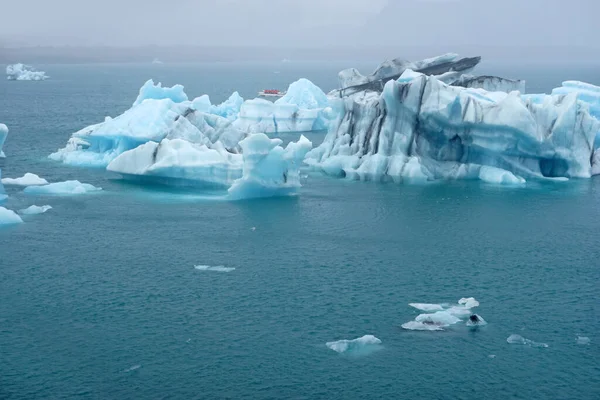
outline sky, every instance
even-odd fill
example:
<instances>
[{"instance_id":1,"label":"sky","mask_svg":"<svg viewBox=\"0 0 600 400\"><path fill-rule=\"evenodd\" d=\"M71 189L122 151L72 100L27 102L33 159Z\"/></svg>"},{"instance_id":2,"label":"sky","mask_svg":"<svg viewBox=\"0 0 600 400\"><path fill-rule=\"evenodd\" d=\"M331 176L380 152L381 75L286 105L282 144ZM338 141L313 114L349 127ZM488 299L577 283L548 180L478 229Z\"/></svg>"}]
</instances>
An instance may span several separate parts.
<instances>
[{"instance_id":1,"label":"sky","mask_svg":"<svg viewBox=\"0 0 600 400\"><path fill-rule=\"evenodd\" d=\"M487 46L578 46L599 48L600 26L595 20L600 13L600 0L172 0L28 0L24 2L8 1L2 5L2 22L0 26L0 43L15 45L130 46L158 45L163 46L188 45L225 46L308 47L389 45L410 46L470 45Z\"/></svg>"}]
</instances>

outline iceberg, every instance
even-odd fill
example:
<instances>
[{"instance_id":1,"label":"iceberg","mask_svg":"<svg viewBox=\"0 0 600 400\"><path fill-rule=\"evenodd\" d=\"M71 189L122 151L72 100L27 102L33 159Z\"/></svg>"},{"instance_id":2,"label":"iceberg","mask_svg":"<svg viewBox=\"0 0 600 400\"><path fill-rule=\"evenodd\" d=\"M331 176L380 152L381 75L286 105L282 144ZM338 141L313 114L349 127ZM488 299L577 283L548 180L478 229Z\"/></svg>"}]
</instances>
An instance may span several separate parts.
<instances>
[{"instance_id":1,"label":"iceberg","mask_svg":"<svg viewBox=\"0 0 600 400\"><path fill-rule=\"evenodd\" d=\"M19 213L23 215L33 215L40 214L44 213L49 210L53 208L52 207L48 205L40 206L33 205L25 209L19 210Z\"/></svg>"},{"instance_id":2,"label":"iceberg","mask_svg":"<svg viewBox=\"0 0 600 400\"><path fill-rule=\"evenodd\" d=\"M138 96L133 104L134 107L147 99L161 100L164 99L171 99L175 103L180 103L188 100L188 98L184 91L184 87L181 85L175 85L172 87L162 87L161 83L154 84L153 80L149 80L140 88Z\"/></svg>"},{"instance_id":3,"label":"iceberg","mask_svg":"<svg viewBox=\"0 0 600 400\"><path fill-rule=\"evenodd\" d=\"M175 183L218 188L228 188L229 199L240 199L294 194L300 186L299 169L305 155L313 145L303 135L298 142L290 142L285 149L280 146L281 139L270 139L263 133L248 136L240 142L241 154L234 154L228 151L218 142L214 148L196 144L180 139L164 139L160 143L150 142L122 154L108 165L107 170L121 174L124 178L133 180L148 179L171 184Z\"/></svg>"},{"instance_id":4,"label":"iceberg","mask_svg":"<svg viewBox=\"0 0 600 400\"><path fill-rule=\"evenodd\" d=\"M41 186L29 186L24 189L24 193L34 195L76 195L100 191L103 190L90 184L82 183L76 180L71 180L69 181L59 182Z\"/></svg>"},{"instance_id":5,"label":"iceberg","mask_svg":"<svg viewBox=\"0 0 600 400\"><path fill-rule=\"evenodd\" d=\"M4 178L0 181L5 185L31 186L44 185L48 184L48 181L42 178L35 174L31 173L27 173L23 176L18 178Z\"/></svg>"},{"instance_id":6,"label":"iceberg","mask_svg":"<svg viewBox=\"0 0 600 400\"><path fill-rule=\"evenodd\" d=\"M425 303L409 303L410 306L426 313L420 314L412 321L407 322L401 325L402 328L407 330L428 331L441 331L450 326L458 323L472 315L471 309L479 306L480 304L474 297L462 298L454 305L446 303L439 304ZM478 316L480 322L476 324L467 322L466 326L481 326L487 324L482 317Z\"/></svg>"},{"instance_id":7,"label":"iceberg","mask_svg":"<svg viewBox=\"0 0 600 400\"><path fill-rule=\"evenodd\" d=\"M3 147L3 145L8 135L8 129L6 125L0 123L0 158L5 158L5 154L2 149Z\"/></svg>"},{"instance_id":8,"label":"iceberg","mask_svg":"<svg viewBox=\"0 0 600 400\"><path fill-rule=\"evenodd\" d=\"M543 179L588 178L593 174L594 138L600 127L600 122L590 115L587 104L578 99L577 94L547 95L536 101L518 92L489 92L484 89L449 85L435 77L407 69L398 78L388 80L381 91L364 89L331 101L332 107L342 110L331 124L324 142L306 155L305 163L330 175L360 180L391 180L397 182L424 182L439 179L477 179L496 184L522 184L528 179Z\"/></svg>"},{"instance_id":9,"label":"iceberg","mask_svg":"<svg viewBox=\"0 0 600 400\"><path fill-rule=\"evenodd\" d=\"M525 94L525 81L521 80L515 80L493 76L476 76L465 74L459 77L455 80L445 83L450 83L455 86L459 86L467 88L475 88L482 89L488 92L502 92L509 93L515 91Z\"/></svg>"},{"instance_id":10,"label":"iceberg","mask_svg":"<svg viewBox=\"0 0 600 400\"><path fill-rule=\"evenodd\" d=\"M228 191L230 198L235 200L240 199L279 196L285 196L293 194L301 187L299 169L306 154L312 148L312 144L304 135L296 142L290 142L284 149L279 145L283 142L279 139L269 139L265 134L259 133L248 137L239 143L243 151L243 160L244 160L242 177L234 181Z\"/></svg>"},{"instance_id":11,"label":"iceberg","mask_svg":"<svg viewBox=\"0 0 600 400\"><path fill-rule=\"evenodd\" d=\"M196 265L193 267L197 270L204 271L225 272L230 272L234 270L236 269L234 267L216 266L200 265Z\"/></svg>"},{"instance_id":12,"label":"iceberg","mask_svg":"<svg viewBox=\"0 0 600 400\"><path fill-rule=\"evenodd\" d=\"M590 114L600 121L600 86L596 86L588 83L577 81L564 81L561 87L555 88L552 92L553 95L567 95L573 93L577 95L578 99L588 104ZM595 142L594 146L596 149L600 147L600 129L596 133ZM533 99L539 101L544 98L538 97Z\"/></svg>"},{"instance_id":13,"label":"iceberg","mask_svg":"<svg viewBox=\"0 0 600 400\"><path fill-rule=\"evenodd\" d=\"M588 337L582 336L578 336L576 342L577 344L582 345L588 345L591 343L591 339Z\"/></svg>"},{"instance_id":14,"label":"iceberg","mask_svg":"<svg viewBox=\"0 0 600 400\"><path fill-rule=\"evenodd\" d=\"M329 100L326 94L309 80L305 79L300 79L289 86L285 96L274 102L262 99L247 100L242 105L237 119L233 123L236 128L242 131L250 133L277 133L298 132L326 130L330 113Z\"/></svg>"},{"instance_id":15,"label":"iceberg","mask_svg":"<svg viewBox=\"0 0 600 400\"><path fill-rule=\"evenodd\" d=\"M0 225L9 225L21 223L24 221L13 211L0 206Z\"/></svg>"},{"instance_id":16,"label":"iceberg","mask_svg":"<svg viewBox=\"0 0 600 400\"><path fill-rule=\"evenodd\" d=\"M48 76L42 71L36 71L33 67L20 63L15 64L6 66L6 74L8 80L25 81L38 81L48 79Z\"/></svg>"},{"instance_id":17,"label":"iceberg","mask_svg":"<svg viewBox=\"0 0 600 400\"><path fill-rule=\"evenodd\" d=\"M359 338L351 340L342 340L331 342L327 342L326 345L328 348L338 353L345 353L364 354L369 353L380 348L382 341L376 337L372 335L366 335Z\"/></svg>"},{"instance_id":18,"label":"iceberg","mask_svg":"<svg viewBox=\"0 0 600 400\"><path fill-rule=\"evenodd\" d=\"M540 347L545 348L549 347L548 344L535 342L529 339L527 339L517 334L511 334L507 339L508 344L512 344L525 345L531 347Z\"/></svg>"}]
</instances>

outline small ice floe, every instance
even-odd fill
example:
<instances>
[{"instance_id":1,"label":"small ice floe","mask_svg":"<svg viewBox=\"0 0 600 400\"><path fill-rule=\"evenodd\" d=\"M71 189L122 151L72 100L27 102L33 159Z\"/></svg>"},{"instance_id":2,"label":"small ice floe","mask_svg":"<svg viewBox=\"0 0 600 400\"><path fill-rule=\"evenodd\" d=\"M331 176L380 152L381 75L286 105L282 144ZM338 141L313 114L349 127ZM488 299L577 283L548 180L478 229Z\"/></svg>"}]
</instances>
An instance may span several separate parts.
<instances>
[{"instance_id":1,"label":"small ice floe","mask_svg":"<svg viewBox=\"0 0 600 400\"><path fill-rule=\"evenodd\" d=\"M578 335L576 342L580 345L588 345L591 343L591 339L589 337L579 336Z\"/></svg>"},{"instance_id":2,"label":"small ice floe","mask_svg":"<svg viewBox=\"0 0 600 400\"><path fill-rule=\"evenodd\" d=\"M400 326L407 330L432 331L441 331L450 326L458 323L468 318L466 326L481 326L487 324L480 316L472 313L471 309L480 305L479 301L472 298L461 298L457 304L452 304L444 303L440 304L426 303L409 303L410 306L424 312L416 317L414 321L410 321Z\"/></svg>"},{"instance_id":3,"label":"small ice floe","mask_svg":"<svg viewBox=\"0 0 600 400\"><path fill-rule=\"evenodd\" d=\"M2 184L7 185L29 186L44 185L48 184L47 180L39 177L38 175L31 173L27 173L23 176L18 178L4 178L1 180Z\"/></svg>"},{"instance_id":4,"label":"small ice floe","mask_svg":"<svg viewBox=\"0 0 600 400\"><path fill-rule=\"evenodd\" d=\"M25 188L23 192L27 194L38 195L76 195L99 191L103 190L90 184L82 183L76 180L71 180L69 181L59 182L41 186L30 186Z\"/></svg>"},{"instance_id":5,"label":"small ice floe","mask_svg":"<svg viewBox=\"0 0 600 400\"><path fill-rule=\"evenodd\" d=\"M0 206L0 226L3 225L10 225L22 223L23 221L19 215L18 215L13 211Z\"/></svg>"},{"instance_id":6,"label":"small ice floe","mask_svg":"<svg viewBox=\"0 0 600 400\"><path fill-rule=\"evenodd\" d=\"M256 231L256 227L252 227L251 230L252 231Z\"/></svg>"},{"instance_id":7,"label":"small ice floe","mask_svg":"<svg viewBox=\"0 0 600 400\"><path fill-rule=\"evenodd\" d=\"M545 348L549 347L549 345L544 343L539 343L529 339L527 339L517 334L512 334L507 338L507 342L510 344L524 345L532 347L540 347Z\"/></svg>"},{"instance_id":8,"label":"small ice floe","mask_svg":"<svg viewBox=\"0 0 600 400\"><path fill-rule=\"evenodd\" d=\"M489 357L488 358L492 359L496 358L496 355L492 354L491 354L487 356Z\"/></svg>"},{"instance_id":9,"label":"small ice floe","mask_svg":"<svg viewBox=\"0 0 600 400\"><path fill-rule=\"evenodd\" d=\"M326 343L326 346L330 349L338 353L349 353L357 355L364 355L369 354L381 348L382 341L373 335L364 335L366 336L351 340L341 340Z\"/></svg>"},{"instance_id":10,"label":"small ice floe","mask_svg":"<svg viewBox=\"0 0 600 400\"><path fill-rule=\"evenodd\" d=\"M218 266L200 265L196 265L193 267L197 270L205 271L224 272L230 272L234 270L236 269L233 267Z\"/></svg>"},{"instance_id":11,"label":"small ice floe","mask_svg":"<svg viewBox=\"0 0 600 400\"><path fill-rule=\"evenodd\" d=\"M19 213L23 215L31 215L40 214L44 213L49 210L53 208L49 205L39 206L33 205L29 207L28 208L19 210Z\"/></svg>"},{"instance_id":12,"label":"small ice floe","mask_svg":"<svg viewBox=\"0 0 600 400\"><path fill-rule=\"evenodd\" d=\"M142 365L135 365L129 368L124 370L123 372L131 372L136 370L142 367L140 366Z\"/></svg>"}]
</instances>

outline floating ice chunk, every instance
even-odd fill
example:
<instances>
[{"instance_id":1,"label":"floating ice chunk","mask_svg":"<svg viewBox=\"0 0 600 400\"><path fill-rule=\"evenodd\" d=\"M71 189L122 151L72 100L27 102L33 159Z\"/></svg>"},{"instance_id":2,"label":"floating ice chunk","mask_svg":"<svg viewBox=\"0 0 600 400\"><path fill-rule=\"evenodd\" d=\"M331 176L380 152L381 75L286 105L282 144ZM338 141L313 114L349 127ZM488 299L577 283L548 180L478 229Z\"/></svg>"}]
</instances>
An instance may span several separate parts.
<instances>
[{"instance_id":1,"label":"floating ice chunk","mask_svg":"<svg viewBox=\"0 0 600 400\"><path fill-rule=\"evenodd\" d=\"M510 344L526 345L532 347L541 347L546 348L550 346L546 345L548 344L535 342L529 339L527 339L517 334L512 334L507 338L507 342Z\"/></svg>"},{"instance_id":2,"label":"floating ice chunk","mask_svg":"<svg viewBox=\"0 0 600 400\"><path fill-rule=\"evenodd\" d=\"M48 181L42 178L35 174L31 173L26 173L25 175L19 178L3 178L2 181L3 184L8 185L29 186L44 185L48 184Z\"/></svg>"},{"instance_id":3,"label":"floating ice chunk","mask_svg":"<svg viewBox=\"0 0 600 400\"><path fill-rule=\"evenodd\" d=\"M184 91L184 87L181 85L175 85L172 87L165 87L163 88L160 82L155 85L153 80L150 79L140 88L138 96L132 106L135 106L147 99L153 99L157 100L166 99L171 99L175 103L180 103L188 100L188 98Z\"/></svg>"},{"instance_id":4,"label":"floating ice chunk","mask_svg":"<svg viewBox=\"0 0 600 400\"><path fill-rule=\"evenodd\" d=\"M418 303L409 303L409 307L410 306L419 310L424 311L430 312L435 311L443 311L444 309L440 304L436 304Z\"/></svg>"},{"instance_id":5,"label":"floating ice chunk","mask_svg":"<svg viewBox=\"0 0 600 400\"><path fill-rule=\"evenodd\" d=\"M490 354L492 355L488 355L488 358L492 358L490 359L496 358L496 355Z\"/></svg>"},{"instance_id":6,"label":"floating ice chunk","mask_svg":"<svg viewBox=\"0 0 600 400\"><path fill-rule=\"evenodd\" d=\"M239 143L243 153L244 164L243 169L243 176L235 181L228 191L230 198L236 200L241 199L262 197L283 196L293 194L301 187L299 175L299 169L306 154L312 147L312 143L302 135L297 142L290 142L284 150L280 145L282 140L269 138L264 134L260 133L249 136Z\"/></svg>"},{"instance_id":7,"label":"floating ice chunk","mask_svg":"<svg viewBox=\"0 0 600 400\"><path fill-rule=\"evenodd\" d=\"M479 306L480 304L475 298L471 297L469 298L461 298L458 302L458 304L465 306L464 307L469 309L474 308Z\"/></svg>"},{"instance_id":8,"label":"floating ice chunk","mask_svg":"<svg viewBox=\"0 0 600 400\"><path fill-rule=\"evenodd\" d=\"M35 195L76 195L100 191L101 189L90 184L82 183L76 180L67 181L54 183L43 186L29 186L24 189L24 193Z\"/></svg>"},{"instance_id":9,"label":"floating ice chunk","mask_svg":"<svg viewBox=\"0 0 600 400\"><path fill-rule=\"evenodd\" d=\"M33 205L29 207L28 208L19 210L19 213L23 215L31 215L40 214L44 213L49 210L53 208L49 205L39 206Z\"/></svg>"},{"instance_id":10,"label":"floating ice chunk","mask_svg":"<svg viewBox=\"0 0 600 400\"><path fill-rule=\"evenodd\" d=\"M0 158L4 158L6 156L5 155L2 148L5 141L8 135L8 127L4 124L0 123Z\"/></svg>"},{"instance_id":11,"label":"floating ice chunk","mask_svg":"<svg viewBox=\"0 0 600 400\"><path fill-rule=\"evenodd\" d=\"M243 155L228 153L224 148L218 149L211 149L204 145L197 145L182 139L164 139L160 143L149 142L129 151L123 153L116 158L108 165L107 170L122 174L126 178L131 179L136 177L155 178L164 182L164 178L183 180L203 185L229 187L237 179L242 178L243 160Z\"/></svg>"},{"instance_id":12,"label":"floating ice chunk","mask_svg":"<svg viewBox=\"0 0 600 400\"><path fill-rule=\"evenodd\" d=\"M443 331L445 326L446 325L440 324L429 323L413 321L409 321L401 325L402 328L407 330L426 331Z\"/></svg>"},{"instance_id":13,"label":"floating ice chunk","mask_svg":"<svg viewBox=\"0 0 600 400\"><path fill-rule=\"evenodd\" d=\"M136 370L142 367L140 366L142 365L135 365L131 367L124 370L123 372L131 372Z\"/></svg>"},{"instance_id":14,"label":"floating ice chunk","mask_svg":"<svg viewBox=\"0 0 600 400\"><path fill-rule=\"evenodd\" d=\"M479 178L483 181L488 183L514 185L521 184L525 183L525 179L516 176L509 171L504 170L499 168L487 166L484 166L480 168Z\"/></svg>"},{"instance_id":15,"label":"floating ice chunk","mask_svg":"<svg viewBox=\"0 0 600 400\"><path fill-rule=\"evenodd\" d=\"M18 215L13 211L0 206L0 225L9 225L21 223L23 222L20 216Z\"/></svg>"},{"instance_id":16,"label":"floating ice chunk","mask_svg":"<svg viewBox=\"0 0 600 400\"><path fill-rule=\"evenodd\" d=\"M582 345L587 345L591 343L591 339L588 337L578 336L577 341L576 339L577 344Z\"/></svg>"},{"instance_id":17,"label":"floating ice chunk","mask_svg":"<svg viewBox=\"0 0 600 400\"><path fill-rule=\"evenodd\" d=\"M47 79L49 77L42 71L36 71L33 67L20 63L16 63L18 64L8 65L6 68L7 80L28 81L39 81Z\"/></svg>"},{"instance_id":18,"label":"floating ice chunk","mask_svg":"<svg viewBox=\"0 0 600 400\"><path fill-rule=\"evenodd\" d=\"M349 340L342 340L331 342L327 342L326 345L328 348L338 353L343 353L366 354L378 349L383 341L372 335L366 335L357 339Z\"/></svg>"},{"instance_id":19,"label":"floating ice chunk","mask_svg":"<svg viewBox=\"0 0 600 400\"><path fill-rule=\"evenodd\" d=\"M3 185L1 179L1 168L0 170L0 202L4 201L8 196L7 196Z\"/></svg>"},{"instance_id":20,"label":"floating ice chunk","mask_svg":"<svg viewBox=\"0 0 600 400\"><path fill-rule=\"evenodd\" d=\"M196 265L193 267L197 270L205 271L224 272L230 272L236 269L234 267L216 266L200 265Z\"/></svg>"},{"instance_id":21,"label":"floating ice chunk","mask_svg":"<svg viewBox=\"0 0 600 400\"><path fill-rule=\"evenodd\" d=\"M422 314L418 315L415 319L416 322L427 324L429 323L434 325L447 326L455 324L461 321L460 319L446 311L439 311L429 314Z\"/></svg>"}]
</instances>

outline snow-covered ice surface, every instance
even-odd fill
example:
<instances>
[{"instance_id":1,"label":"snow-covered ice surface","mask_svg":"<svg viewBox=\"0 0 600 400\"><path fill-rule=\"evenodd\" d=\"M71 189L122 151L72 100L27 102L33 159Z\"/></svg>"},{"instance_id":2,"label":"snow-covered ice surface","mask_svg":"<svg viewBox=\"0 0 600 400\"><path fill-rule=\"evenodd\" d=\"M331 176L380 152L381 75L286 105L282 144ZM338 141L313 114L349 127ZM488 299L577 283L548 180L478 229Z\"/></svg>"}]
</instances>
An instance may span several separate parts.
<instances>
[{"instance_id":1,"label":"snow-covered ice surface","mask_svg":"<svg viewBox=\"0 0 600 400\"><path fill-rule=\"evenodd\" d=\"M549 347L548 344L544 343L535 342L535 341L528 339L525 338L520 335L516 334L512 334L507 338L507 342L510 344L525 345L531 347L538 347L545 348Z\"/></svg>"},{"instance_id":2,"label":"snow-covered ice surface","mask_svg":"<svg viewBox=\"0 0 600 400\"><path fill-rule=\"evenodd\" d=\"M200 265L196 265L193 267L197 270L204 271L225 272L230 272L236 269L233 267L218 266Z\"/></svg>"},{"instance_id":3,"label":"snow-covered ice surface","mask_svg":"<svg viewBox=\"0 0 600 400\"><path fill-rule=\"evenodd\" d=\"M365 335L361 337L351 340L341 340L326 343L326 346L330 349L338 353L347 353L357 355L366 355L381 348L382 341L373 335Z\"/></svg>"},{"instance_id":4,"label":"snow-covered ice surface","mask_svg":"<svg viewBox=\"0 0 600 400\"><path fill-rule=\"evenodd\" d=\"M82 183L76 180L71 180L69 181L59 182L41 186L29 186L24 189L24 193L35 195L78 195L100 191L103 190L90 184Z\"/></svg>"},{"instance_id":5,"label":"snow-covered ice surface","mask_svg":"<svg viewBox=\"0 0 600 400\"><path fill-rule=\"evenodd\" d=\"M24 215L31 215L42 214L53 208L49 205L47 205L41 206L33 205L29 207L28 208L19 210L19 214Z\"/></svg>"},{"instance_id":6,"label":"snow-covered ice surface","mask_svg":"<svg viewBox=\"0 0 600 400\"><path fill-rule=\"evenodd\" d=\"M35 174L31 173L27 173L23 176L18 178L2 178L2 183L6 185L31 186L42 185L48 184L48 181L42 178Z\"/></svg>"},{"instance_id":7,"label":"snow-covered ice surface","mask_svg":"<svg viewBox=\"0 0 600 400\"><path fill-rule=\"evenodd\" d=\"M13 211L0 206L0 225L9 225L21 223L23 222L20 216L16 213Z\"/></svg>"},{"instance_id":8,"label":"snow-covered ice surface","mask_svg":"<svg viewBox=\"0 0 600 400\"><path fill-rule=\"evenodd\" d=\"M480 89L451 86L433 77L407 70L398 79L388 81L382 92L365 90L331 102L333 108L339 111L323 143L307 154L306 163L328 174L362 180L427 181L438 179L477 179L496 184L523 184L526 179L589 178L592 174L593 141L600 123L589 114L587 104L579 100L576 93L564 95L545 95L540 103L518 93L490 92Z\"/></svg>"},{"instance_id":9,"label":"snow-covered ice surface","mask_svg":"<svg viewBox=\"0 0 600 400\"><path fill-rule=\"evenodd\" d=\"M444 303L440 304L426 303L409 303L409 306L421 311L425 311L425 313L419 315L412 321L407 322L401 325L402 329L421 331L441 331L450 326L461 322L465 319L472 315L471 309L479 306L479 302L474 298L462 298L455 304ZM479 316L481 322L476 324L467 322L466 326L482 326L488 324Z\"/></svg>"},{"instance_id":10,"label":"snow-covered ice surface","mask_svg":"<svg viewBox=\"0 0 600 400\"><path fill-rule=\"evenodd\" d=\"M7 80L26 81L37 81L44 80L50 78L42 71L37 71L31 66L20 63L9 65L6 68Z\"/></svg>"}]
</instances>

